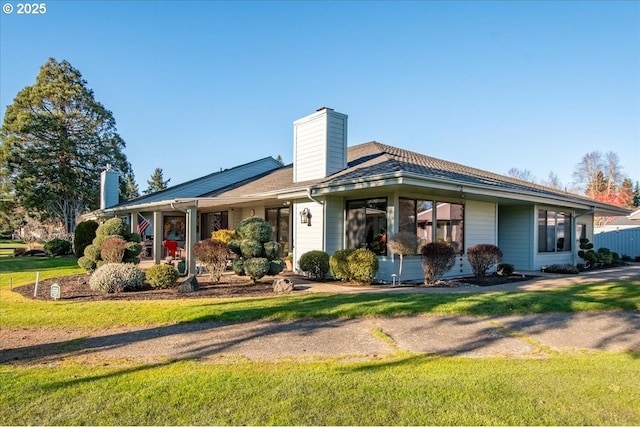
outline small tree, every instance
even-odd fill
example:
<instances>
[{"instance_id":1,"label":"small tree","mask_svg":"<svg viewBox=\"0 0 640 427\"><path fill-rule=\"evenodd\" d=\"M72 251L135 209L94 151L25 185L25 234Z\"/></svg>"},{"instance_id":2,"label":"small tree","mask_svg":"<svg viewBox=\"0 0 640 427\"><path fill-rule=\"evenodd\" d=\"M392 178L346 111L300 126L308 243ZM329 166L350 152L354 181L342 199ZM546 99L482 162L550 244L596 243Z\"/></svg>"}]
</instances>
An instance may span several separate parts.
<instances>
[{"instance_id":1,"label":"small tree","mask_svg":"<svg viewBox=\"0 0 640 427\"><path fill-rule=\"evenodd\" d=\"M418 252L419 241L415 233L404 231L391 236L387 243L387 247L391 252L399 255L400 259L399 271L398 276L402 277L403 259L403 255L412 255Z\"/></svg>"},{"instance_id":2,"label":"small tree","mask_svg":"<svg viewBox=\"0 0 640 427\"><path fill-rule=\"evenodd\" d=\"M241 221L236 228L235 233L235 238L229 242L229 249L238 255L232 264L234 272L239 275L248 275L251 279L251 283L254 283L265 275L275 275L281 272L284 268L284 263L280 258L280 247L279 243L271 241L272 231L270 224L263 219L254 217Z\"/></svg>"},{"instance_id":3,"label":"small tree","mask_svg":"<svg viewBox=\"0 0 640 427\"><path fill-rule=\"evenodd\" d=\"M227 259L230 253L228 245L219 240L208 239L197 242L193 247L196 260L205 266L212 280L217 283L220 279L226 268Z\"/></svg>"},{"instance_id":4,"label":"small tree","mask_svg":"<svg viewBox=\"0 0 640 427\"><path fill-rule=\"evenodd\" d=\"M468 248L467 253L467 257L471 265L475 277L480 278L485 277L487 270L492 267L497 265L501 262L503 254L501 250L497 246L489 244L478 244Z\"/></svg>"},{"instance_id":5,"label":"small tree","mask_svg":"<svg viewBox=\"0 0 640 427\"><path fill-rule=\"evenodd\" d=\"M422 247L421 251L422 265L426 284L432 284L439 280L442 275L452 268L455 263L455 252L453 248L445 243L437 242L429 243Z\"/></svg>"},{"instance_id":6,"label":"small tree","mask_svg":"<svg viewBox=\"0 0 640 427\"><path fill-rule=\"evenodd\" d=\"M96 221L90 220L79 223L76 227L74 233L73 248L75 253L77 257L82 257L84 253L85 248L91 244L93 240L96 236L96 231L99 225Z\"/></svg>"}]
</instances>

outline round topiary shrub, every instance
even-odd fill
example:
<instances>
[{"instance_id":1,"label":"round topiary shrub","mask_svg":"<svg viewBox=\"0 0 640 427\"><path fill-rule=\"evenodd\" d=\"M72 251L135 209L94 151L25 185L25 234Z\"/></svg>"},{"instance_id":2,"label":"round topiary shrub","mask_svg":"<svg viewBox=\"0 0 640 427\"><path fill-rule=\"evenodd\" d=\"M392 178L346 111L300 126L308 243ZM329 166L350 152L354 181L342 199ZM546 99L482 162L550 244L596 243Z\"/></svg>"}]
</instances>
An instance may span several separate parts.
<instances>
[{"instance_id":1,"label":"round topiary shrub","mask_svg":"<svg viewBox=\"0 0 640 427\"><path fill-rule=\"evenodd\" d=\"M103 243L100 248L101 259L108 263L119 263L123 261L124 256L127 243L125 240L118 236L107 238Z\"/></svg>"},{"instance_id":2,"label":"round topiary shrub","mask_svg":"<svg viewBox=\"0 0 640 427\"><path fill-rule=\"evenodd\" d=\"M73 249L77 257L81 257L84 255L84 251L87 246L91 244L93 240L96 236L96 231L99 225L96 221L90 220L79 223L76 227L74 232Z\"/></svg>"},{"instance_id":3,"label":"round topiary shrub","mask_svg":"<svg viewBox=\"0 0 640 427\"><path fill-rule=\"evenodd\" d=\"M351 276L349 271L348 256L353 253L356 249L339 249L334 252L329 261L330 267L331 272L334 278L339 280L346 281L351 280Z\"/></svg>"},{"instance_id":4,"label":"round topiary shrub","mask_svg":"<svg viewBox=\"0 0 640 427\"><path fill-rule=\"evenodd\" d=\"M236 238L241 239L245 239L256 240L264 243L271 240L272 232L271 225L262 218L252 217L241 221L235 231L236 233Z\"/></svg>"},{"instance_id":5,"label":"round topiary shrub","mask_svg":"<svg viewBox=\"0 0 640 427\"><path fill-rule=\"evenodd\" d=\"M69 241L57 238L47 241L44 245L44 250L48 252L53 256L60 256L69 254L71 251L71 244Z\"/></svg>"},{"instance_id":6,"label":"round topiary shrub","mask_svg":"<svg viewBox=\"0 0 640 427\"><path fill-rule=\"evenodd\" d=\"M124 237L130 235L127 224L119 218L111 218L100 225L96 231L96 236L116 236L116 235Z\"/></svg>"},{"instance_id":7,"label":"round topiary shrub","mask_svg":"<svg viewBox=\"0 0 640 427\"><path fill-rule=\"evenodd\" d=\"M254 282L258 280L268 274L270 269L270 262L265 258L249 258L244 261L243 265L245 274L251 277Z\"/></svg>"},{"instance_id":8,"label":"round topiary shrub","mask_svg":"<svg viewBox=\"0 0 640 427\"><path fill-rule=\"evenodd\" d=\"M269 262L269 270L267 274L268 275L276 275L283 271L285 267L285 264L283 260L279 258L275 258L277 259L271 260Z\"/></svg>"},{"instance_id":9,"label":"round topiary shrub","mask_svg":"<svg viewBox=\"0 0 640 427\"><path fill-rule=\"evenodd\" d=\"M365 284L371 284L378 270L379 266L378 258L374 252L363 248L359 248L347 256L347 261L350 279Z\"/></svg>"},{"instance_id":10,"label":"round topiary shrub","mask_svg":"<svg viewBox=\"0 0 640 427\"><path fill-rule=\"evenodd\" d=\"M443 276L446 272L452 268L455 263L455 251L450 245L440 242L434 242L424 245L421 249L421 260L426 284L433 284Z\"/></svg>"},{"instance_id":11,"label":"round topiary shrub","mask_svg":"<svg viewBox=\"0 0 640 427\"><path fill-rule=\"evenodd\" d=\"M109 263L101 266L90 276L89 283L91 289L108 293L143 289L144 285L145 275L138 267L133 264L125 263Z\"/></svg>"},{"instance_id":12,"label":"round topiary shrub","mask_svg":"<svg viewBox=\"0 0 640 427\"><path fill-rule=\"evenodd\" d=\"M281 250L281 245L277 242L273 241L269 241L269 242L264 243L264 249L267 259L272 260L279 259Z\"/></svg>"},{"instance_id":13,"label":"round topiary shrub","mask_svg":"<svg viewBox=\"0 0 640 427\"><path fill-rule=\"evenodd\" d=\"M474 276L478 278L485 277L488 269L499 264L503 255L502 251L497 246L490 244L478 244L467 248L467 258L473 270Z\"/></svg>"},{"instance_id":14,"label":"round topiary shrub","mask_svg":"<svg viewBox=\"0 0 640 427\"><path fill-rule=\"evenodd\" d=\"M85 260L79 265L88 271L94 270L104 264L110 262L118 262L137 264L139 263L139 256L142 250L142 246L140 242L140 237L137 233L129 233L127 224L121 218L112 218L97 227L96 231L96 235L91 244L85 247L84 256ZM114 238L125 240L124 252L119 261L116 261L119 255L121 249L119 244L116 252L108 254L109 262L102 256L102 245L107 241Z\"/></svg>"},{"instance_id":15,"label":"round topiary shrub","mask_svg":"<svg viewBox=\"0 0 640 427\"><path fill-rule=\"evenodd\" d=\"M163 264L153 266L146 271L146 279L148 284L153 288L157 288L161 289L173 287L177 282L179 275L177 270L171 265Z\"/></svg>"},{"instance_id":16,"label":"round topiary shrub","mask_svg":"<svg viewBox=\"0 0 640 427\"><path fill-rule=\"evenodd\" d=\"M313 277L317 279L324 279L329 270L329 255L323 251L316 250L314 251L310 251L305 253L300 257L299 264L301 270L308 273Z\"/></svg>"}]
</instances>

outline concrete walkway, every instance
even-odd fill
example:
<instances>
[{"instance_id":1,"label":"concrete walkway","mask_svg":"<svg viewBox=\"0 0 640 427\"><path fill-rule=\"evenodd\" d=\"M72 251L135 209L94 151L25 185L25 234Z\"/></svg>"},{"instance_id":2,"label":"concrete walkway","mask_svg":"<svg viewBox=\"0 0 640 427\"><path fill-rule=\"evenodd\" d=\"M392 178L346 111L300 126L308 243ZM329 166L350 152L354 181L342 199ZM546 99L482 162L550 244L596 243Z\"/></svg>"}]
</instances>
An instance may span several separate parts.
<instances>
[{"instance_id":1,"label":"concrete walkway","mask_svg":"<svg viewBox=\"0 0 640 427\"><path fill-rule=\"evenodd\" d=\"M470 357L503 357L534 358L547 357L554 353L571 353L581 351L640 351L640 311L588 313L558 313L480 317L456 315L289 321L285 322L258 321L232 324L216 322L192 323L151 327L131 327L102 329L64 328L47 328L46 335L38 328L0 328L0 363L54 363L67 359L160 363L170 360L195 359L208 363L234 363L240 360L260 361L311 360L328 357L343 361L372 360L402 352ZM366 287L358 288L322 283L302 283L308 292L418 292L484 292L546 289L578 283L628 278L640 278L640 264L624 268L574 276L544 277L509 285L465 288L384 288Z\"/></svg>"}]
</instances>

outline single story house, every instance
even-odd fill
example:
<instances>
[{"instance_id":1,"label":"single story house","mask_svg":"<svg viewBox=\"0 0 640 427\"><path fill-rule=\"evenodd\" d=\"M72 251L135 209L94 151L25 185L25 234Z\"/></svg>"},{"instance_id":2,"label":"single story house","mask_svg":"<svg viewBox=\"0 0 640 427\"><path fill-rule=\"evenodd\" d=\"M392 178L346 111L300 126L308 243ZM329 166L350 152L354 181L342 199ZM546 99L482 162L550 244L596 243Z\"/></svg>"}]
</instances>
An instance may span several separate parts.
<instances>
[{"instance_id":1,"label":"single story house","mask_svg":"<svg viewBox=\"0 0 640 427\"><path fill-rule=\"evenodd\" d=\"M549 264L579 262L577 240L582 237L593 238L593 216L628 215L627 210L573 194L420 154L373 141L349 147L347 143L347 115L323 107L312 114L293 122L293 164L284 165L269 157L205 176L140 198L117 204L117 173L105 170L102 179L102 207L84 218L129 217L132 231L137 230L139 222L150 223L145 233L153 237L152 254L157 264L163 257L162 240L175 239L184 250L189 272L195 272L195 261L191 248L197 240L209 238L212 231L222 228L233 229L242 219L253 216L265 218L273 227L274 237L293 258L295 266L303 252L321 250L331 254L337 249L366 247L378 254L380 267L376 280L389 283L398 272L399 258L386 249L387 240L400 231L413 233L424 242L442 241L451 244L459 255L455 265L447 276L462 276L472 274L465 253L467 248L480 243L498 245L504 253L503 262L513 264L517 270L537 270ZM405 257L402 280L423 280L420 256Z\"/></svg>"}]
</instances>

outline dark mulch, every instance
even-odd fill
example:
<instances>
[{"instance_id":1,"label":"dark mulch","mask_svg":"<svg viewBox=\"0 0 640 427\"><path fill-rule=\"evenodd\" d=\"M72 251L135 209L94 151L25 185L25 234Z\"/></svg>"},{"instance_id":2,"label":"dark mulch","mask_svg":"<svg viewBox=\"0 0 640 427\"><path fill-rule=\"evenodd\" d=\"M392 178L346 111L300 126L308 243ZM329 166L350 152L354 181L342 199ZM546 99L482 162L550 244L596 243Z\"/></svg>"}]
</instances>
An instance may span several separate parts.
<instances>
[{"instance_id":1,"label":"dark mulch","mask_svg":"<svg viewBox=\"0 0 640 427\"><path fill-rule=\"evenodd\" d=\"M273 290L273 277L267 277L255 284L250 284L248 278L226 273L219 283L214 283L205 275L198 276L199 291L189 293L179 293L177 287L185 278L181 278L175 287L168 289L154 289L148 286L141 290L107 294L103 292L92 290L88 284L89 276L84 274L44 280L39 282L37 294L34 298L34 284L17 287L13 291L31 299L44 300L52 300L51 293L51 287L55 282L61 286L61 300L72 301L125 300L162 300L192 298L264 297L277 295ZM490 286L532 279L531 276L516 275L506 276L491 275L483 278L470 277L442 280L429 287L438 287ZM339 283L345 286L367 286L357 283ZM419 283L413 284L403 283L403 286L425 286ZM302 290L306 287L297 285L293 291ZM289 273L289 277L293 279L300 276Z\"/></svg>"},{"instance_id":2,"label":"dark mulch","mask_svg":"<svg viewBox=\"0 0 640 427\"><path fill-rule=\"evenodd\" d=\"M273 278L265 279L255 284L250 284L248 278L243 278L233 275L224 275L220 283L213 283L205 276L198 276L199 291L189 293L178 293L177 287L184 278L173 288L167 289L154 289L148 286L142 290L113 293L109 294L91 289L88 282L89 276L84 274L44 280L39 282L37 296L34 298L35 283L18 287L12 290L28 298L41 300L51 300L51 287L55 282L61 286L61 300L84 301L113 300L162 300L184 298L218 298L241 297L259 297L276 295L273 291Z\"/></svg>"}]
</instances>

